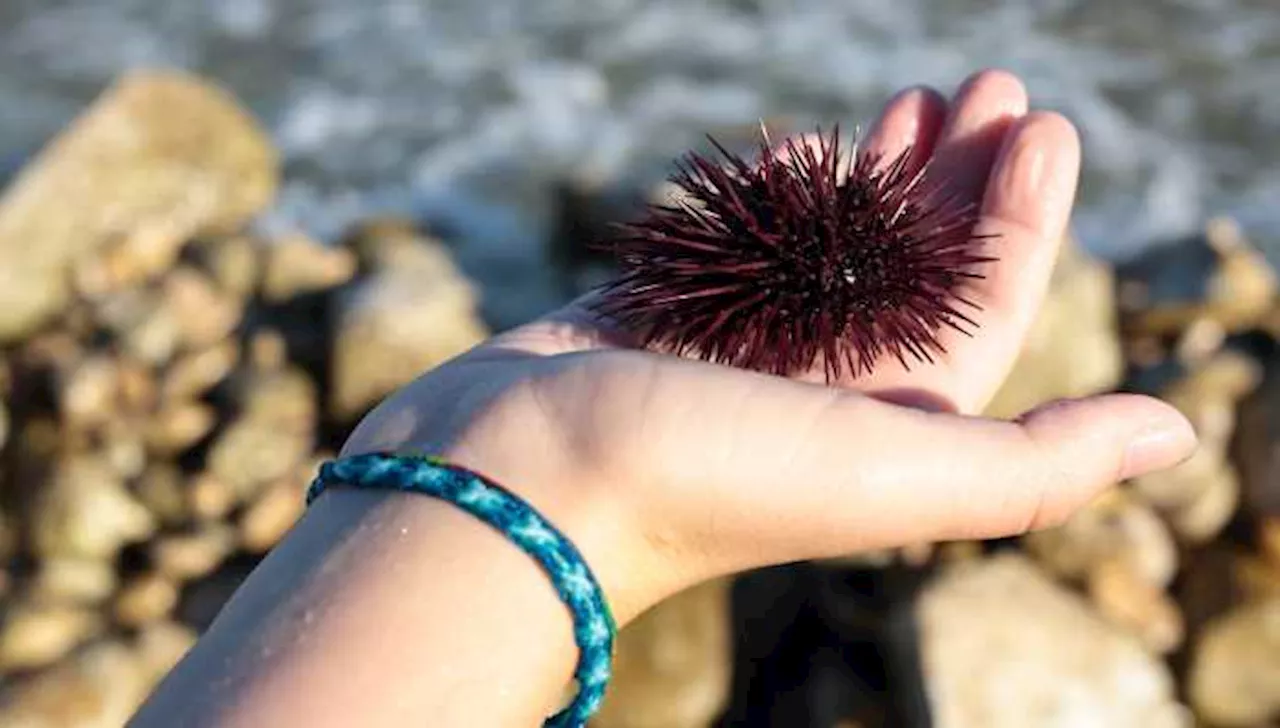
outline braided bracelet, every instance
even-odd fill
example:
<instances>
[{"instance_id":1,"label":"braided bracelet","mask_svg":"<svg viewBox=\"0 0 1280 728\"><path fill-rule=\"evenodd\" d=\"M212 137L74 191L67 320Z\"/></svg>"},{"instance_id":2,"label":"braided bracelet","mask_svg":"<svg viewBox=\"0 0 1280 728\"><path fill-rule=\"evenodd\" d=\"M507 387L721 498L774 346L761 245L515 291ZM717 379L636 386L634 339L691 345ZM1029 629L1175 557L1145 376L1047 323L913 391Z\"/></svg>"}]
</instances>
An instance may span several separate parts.
<instances>
[{"instance_id":1,"label":"braided bracelet","mask_svg":"<svg viewBox=\"0 0 1280 728\"><path fill-rule=\"evenodd\" d=\"M365 489L386 489L425 494L448 501L500 531L541 565L561 598L572 612L579 656L574 675L578 683L578 693L567 707L545 721L544 726L555 728L578 728L599 708L611 673L610 663L616 628L602 590L577 549L565 536L521 498L476 473L429 456L401 456L373 452L324 463L307 492L308 506L329 486L344 485Z\"/></svg>"}]
</instances>

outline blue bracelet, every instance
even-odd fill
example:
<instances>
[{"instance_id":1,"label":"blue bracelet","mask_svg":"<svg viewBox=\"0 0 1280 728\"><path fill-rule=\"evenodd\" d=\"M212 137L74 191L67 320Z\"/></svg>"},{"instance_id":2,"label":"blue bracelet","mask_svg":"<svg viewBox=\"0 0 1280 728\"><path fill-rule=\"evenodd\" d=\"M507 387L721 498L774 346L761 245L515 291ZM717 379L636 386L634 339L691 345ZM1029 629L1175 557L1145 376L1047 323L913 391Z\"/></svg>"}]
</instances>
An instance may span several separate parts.
<instances>
[{"instance_id":1,"label":"blue bracelet","mask_svg":"<svg viewBox=\"0 0 1280 728\"><path fill-rule=\"evenodd\" d=\"M388 489L425 494L448 501L497 529L542 565L559 595L573 613L575 639L580 651L575 673L579 690L570 704L543 724L552 728L579 728L598 710L611 674L611 657L616 627L602 590L579 552L566 537L522 499L480 475L429 456L400 456L375 452L324 463L306 495L308 506L329 486L344 485L367 489Z\"/></svg>"}]
</instances>

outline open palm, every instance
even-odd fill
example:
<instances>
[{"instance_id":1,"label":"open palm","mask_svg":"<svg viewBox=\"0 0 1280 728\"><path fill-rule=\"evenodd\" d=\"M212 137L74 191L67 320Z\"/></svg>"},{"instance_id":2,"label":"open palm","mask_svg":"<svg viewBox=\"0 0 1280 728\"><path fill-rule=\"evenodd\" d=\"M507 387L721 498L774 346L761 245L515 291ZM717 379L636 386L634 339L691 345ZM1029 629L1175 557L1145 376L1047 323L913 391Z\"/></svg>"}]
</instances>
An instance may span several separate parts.
<instances>
[{"instance_id":1,"label":"open palm","mask_svg":"<svg viewBox=\"0 0 1280 728\"><path fill-rule=\"evenodd\" d=\"M624 333L609 330L579 302L492 340L423 377L374 411L348 441L345 453L392 449L439 452L513 486L572 533L589 557L607 562L620 533L636 534L624 568L601 571L607 592L634 590L637 570L659 575L647 594L662 594L719 573L763 564L924 540L1002 535L1057 522L1115 480L1171 464L1186 455L1195 440L1186 421L1168 406L1144 397L1116 395L1045 408L1014 423L977 418L1014 363L1044 295L1073 201L1080 156L1075 128L1057 113L1029 112L1024 86L1008 72L986 71L968 78L950 102L928 89L907 90L890 102L865 139L865 149L891 159L911 147L911 166L925 166L981 210L974 234L988 236L983 278L966 295L980 304L974 336L940 331L947 352L931 364L904 366L889 356L870 375L823 387L821 370L791 380L631 348ZM651 597L622 600L642 607Z\"/></svg>"}]
</instances>

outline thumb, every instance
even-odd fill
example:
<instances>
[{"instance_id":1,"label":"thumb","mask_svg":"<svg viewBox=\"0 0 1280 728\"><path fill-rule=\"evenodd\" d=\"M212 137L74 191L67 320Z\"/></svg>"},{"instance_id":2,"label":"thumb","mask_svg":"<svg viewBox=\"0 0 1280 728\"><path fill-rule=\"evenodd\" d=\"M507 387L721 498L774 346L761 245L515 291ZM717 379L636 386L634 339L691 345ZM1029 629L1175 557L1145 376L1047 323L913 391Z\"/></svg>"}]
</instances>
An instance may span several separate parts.
<instances>
[{"instance_id":1,"label":"thumb","mask_svg":"<svg viewBox=\"0 0 1280 728\"><path fill-rule=\"evenodd\" d=\"M1059 523L1105 488L1120 480L1173 465L1189 456L1197 441L1189 422L1173 407L1147 396L1116 394L1056 403L1033 411L1012 422L915 410L848 393L777 380L751 400L759 412L734 411L732 423L710 413L701 432L735 429L735 457L719 459L715 468L693 468L685 493L701 491L715 498L705 505L716 513L708 550L732 557L734 540L757 561L816 558L914 542L1006 536ZM730 568L758 565L735 563Z\"/></svg>"}]
</instances>

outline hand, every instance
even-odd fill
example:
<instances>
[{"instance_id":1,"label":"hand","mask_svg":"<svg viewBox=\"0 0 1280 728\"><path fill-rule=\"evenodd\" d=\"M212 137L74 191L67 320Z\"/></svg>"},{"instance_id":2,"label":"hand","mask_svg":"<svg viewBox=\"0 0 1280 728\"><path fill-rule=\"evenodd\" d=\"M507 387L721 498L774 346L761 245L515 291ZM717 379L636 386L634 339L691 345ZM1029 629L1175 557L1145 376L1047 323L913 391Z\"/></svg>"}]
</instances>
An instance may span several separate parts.
<instances>
[{"instance_id":1,"label":"hand","mask_svg":"<svg viewBox=\"0 0 1280 728\"><path fill-rule=\"evenodd\" d=\"M699 580L752 567L922 541L1003 536L1055 524L1115 481L1171 465L1188 456L1196 441L1189 424L1172 408L1148 397L1113 395L1055 404L1010 423L976 418L1008 373L1040 304L1072 206L1079 165L1079 143L1072 125L1057 113L1029 112L1022 83L1006 72L988 71L971 76L949 102L928 88L905 91L887 105L865 143L888 158L913 145L913 165L926 163L981 207L977 234L996 233L976 298L983 307L975 337L946 336L947 353L934 364L905 369L895 361L883 361L872 376L827 387L632 349L578 303L505 334L422 377L376 409L354 432L343 454L382 450L434 452L489 476L525 497L576 541L599 576L621 623L664 597Z\"/></svg>"}]
</instances>

